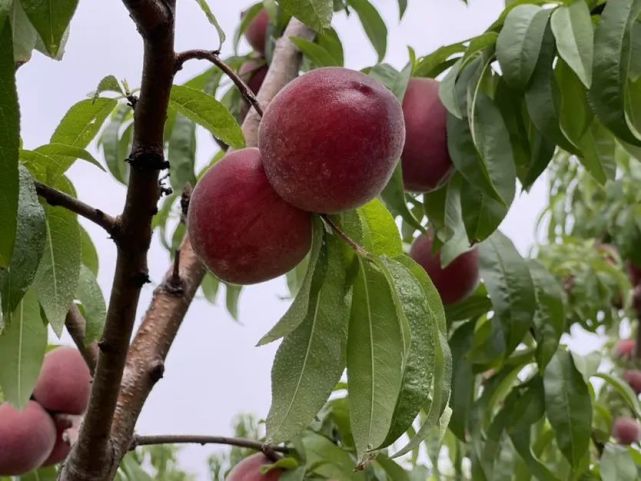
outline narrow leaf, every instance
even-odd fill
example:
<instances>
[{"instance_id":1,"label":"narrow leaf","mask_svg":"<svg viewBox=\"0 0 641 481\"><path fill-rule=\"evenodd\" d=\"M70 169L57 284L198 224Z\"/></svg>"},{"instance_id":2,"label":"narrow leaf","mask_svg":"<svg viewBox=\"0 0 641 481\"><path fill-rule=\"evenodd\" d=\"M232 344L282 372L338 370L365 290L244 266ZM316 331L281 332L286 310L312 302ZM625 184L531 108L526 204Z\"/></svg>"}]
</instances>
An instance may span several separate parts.
<instances>
[{"instance_id":1,"label":"narrow leaf","mask_svg":"<svg viewBox=\"0 0 641 481\"><path fill-rule=\"evenodd\" d=\"M207 0L196 0L201 9L207 18L209 22L216 30L218 34L219 39L218 50L220 50L226 38L225 32L220 25L216 17L209 6Z\"/></svg>"},{"instance_id":2,"label":"narrow leaf","mask_svg":"<svg viewBox=\"0 0 641 481\"><path fill-rule=\"evenodd\" d=\"M196 127L193 121L179 114L176 117L169 141L168 152L168 158L170 165L170 180L172 188L176 192L182 192L184 186L188 183L193 186L196 184L196 177L194 172L194 168L196 152Z\"/></svg>"},{"instance_id":3,"label":"narrow leaf","mask_svg":"<svg viewBox=\"0 0 641 481\"><path fill-rule=\"evenodd\" d=\"M590 88L592 73L593 41L593 27L589 8L586 2L579 0L573 2L569 5L560 5L553 13L551 19L551 27L555 37L559 54L576 73L586 87Z\"/></svg>"},{"instance_id":4,"label":"narrow leaf","mask_svg":"<svg viewBox=\"0 0 641 481\"><path fill-rule=\"evenodd\" d=\"M102 126L107 117L117 105L117 101L113 99L99 98L94 101L90 99L83 100L77 103L69 109L52 135L50 142L53 143L70 145L84 149L94 138Z\"/></svg>"},{"instance_id":5,"label":"narrow leaf","mask_svg":"<svg viewBox=\"0 0 641 481\"><path fill-rule=\"evenodd\" d=\"M377 9L367 0L348 0L348 3L356 12L366 33L378 55L378 62L381 62L385 56L387 48L387 28Z\"/></svg>"},{"instance_id":6,"label":"narrow leaf","mask_svg":"<svg viewBox=\"0 0 641 481\"><path fill-rule=\"evenodd\" d=\"M99 82L93 95L94 102L99 96L102 92L109 91L118 93L125 97L126 94L121 85L118 81L115 76L111 75L106 76Z\"/></svg>"},{"instance_id":7,"label":"narrow leaf","mask_svg":"<svg viewBox=\"0 0 641 481\"><path fill-rule=\"evenodd\" d=\"M85 344L88 345L100 338L103 330L106 317L106 307L104 298L95 276L86 266L82 265L80 271L80 275L75 297L80 301L80 308L87 322L85 330Z\"/></svg>"},{"instance_id":8,"label":"narrow leaf","mask_svg":"<svg viewBox=\"0 0 641 481\"><path fill-rule=\"evenodd\" d=\"M341 66L333 56L323 47L318 44L300 37L289 37L290 41L317 67Z\"/></svg>"},{"instance_id":9,"label":"narrow leaf","mask_svg":"<svg viewBox=\"0 0 641 481\"><path fill-rule=\"evenodd\" d=\"M78 4L78 0L20 0L23 8L39 35L48 53L53 57L57 57L64 42L63 38Z\"/></svg>"}]
</instances>

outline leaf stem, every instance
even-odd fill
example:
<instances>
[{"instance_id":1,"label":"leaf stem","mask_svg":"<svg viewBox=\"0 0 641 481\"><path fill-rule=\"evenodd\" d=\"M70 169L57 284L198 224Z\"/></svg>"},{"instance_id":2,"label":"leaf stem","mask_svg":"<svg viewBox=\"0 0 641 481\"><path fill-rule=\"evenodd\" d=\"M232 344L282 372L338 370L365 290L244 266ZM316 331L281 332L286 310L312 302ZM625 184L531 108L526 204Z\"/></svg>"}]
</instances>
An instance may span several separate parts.
<instances>
[{"instance_id":1,"label":"leaf stem","mask_svg":"<svg viewBox=\"0 0 641 481\"><path fill-rule=\"evenodd\" d=\"M330 226L334 233L347 243L356 253L362 257L369 259L373 258L372 254L370 253L363 247L347 235L336 222L334 222L327 214L322 214L321 216L324 221Z\"/></svg>"}]
</instances>

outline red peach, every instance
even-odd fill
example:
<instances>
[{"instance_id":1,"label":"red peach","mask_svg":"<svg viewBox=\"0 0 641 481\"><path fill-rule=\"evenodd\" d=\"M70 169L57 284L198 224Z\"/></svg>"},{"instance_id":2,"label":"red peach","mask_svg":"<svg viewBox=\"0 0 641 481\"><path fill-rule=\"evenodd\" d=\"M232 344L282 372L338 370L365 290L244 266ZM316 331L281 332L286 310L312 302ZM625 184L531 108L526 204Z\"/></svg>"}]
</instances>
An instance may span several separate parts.
<instances>
[{"instance_id":1,"label":"red peach","mask_svg":"<svg viewBox=\"0 0 641 481\"><path fill-rule=\"evenodd\" d=\"M254 94L257 94L264 80L268 70L267 64L251 59L243 63L238 73L243 80Z\"/></svg>"},{"instance_id":2,"label":"red peach","mask_svg":"<svg viewBox=\"0 0 641 481\"><path fill-rule=\"evenodd\" d=\"M633 339L622 339L617 342L615 349L615 355L620 358L630 359L634 354L636 346L636 341Z\"/></svg>"},{"instance_id":3,"label":"red peach","mask_svg":"<svg viewBox=\"0 0 641 481\"><path fill-rule=\"evenodd\" d=\"M629 370L623 373L623 377L625 381L629 384L633 391L637 394L641 393L641 370Z\"/></svg>"},{"instance_id":4,"label":"red peach","mask_svg":"<svg viewBox=\"0 0 641 481\"><path fill-rule=\"evenodd\" d=\"M56 417L54 421L56 428L56 438L54 447L49 456L42 464L43 467L54 465L59 463L65 459L71 450L71 446L69 442L63 438L65 431L72 426L71 421L62 417Z\"/></svg>"},{"instance_id":5,"label":"red peach","mask_svg":"<svg viewBox=\"0 0 641 481\"><path fill-rule=\"evenodd\" d=\"M272 469L265 474L261 474L261 468L265 465L273 464L263 453L256 453L240 461L230 472L226 478L226 481L278 481L283 471L282 469Z\"/></svg>"},{"instance_id":6,"label":"red peach","mask_svg":"<svg viewBox=\"0 0 641 481\"><path fill-rule=\"evenodd\" d=\"M630 445L641 440L641 427L636 419L628 417L620 417L615 420L613 427L613 435L619 444L626 445Z\"/></svg>"},{"instance_id":7,"label":"red peach","mask_svg":"<svg viewBox=\"0 0 641 481\"><path fill-rule=\"evenodd\" d=\"M245 31L245 36L248 42L254 50L262 55L265 55L267 31L269 23L269 16L266 10L262 9L252 20Z\"/></svg>"}]
</instances>

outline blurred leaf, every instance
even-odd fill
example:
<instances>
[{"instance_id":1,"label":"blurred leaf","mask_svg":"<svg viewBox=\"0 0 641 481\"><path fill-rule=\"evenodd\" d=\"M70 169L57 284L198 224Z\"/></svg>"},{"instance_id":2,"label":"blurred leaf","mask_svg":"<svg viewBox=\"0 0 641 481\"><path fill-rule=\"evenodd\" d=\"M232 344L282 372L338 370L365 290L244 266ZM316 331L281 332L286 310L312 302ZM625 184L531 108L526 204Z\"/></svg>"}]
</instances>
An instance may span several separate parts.
<instances>
[{"instance_id":1,"label":"blurred leaf","mask_svg":"<svg viewBox=\"0 0 641 481\"><path fill-rule=\"evenodd\" d=\"M168 158L170 165L170 180L172 188L177 192L181 192L185 185L189 184L193 187L196 183L196 177L194 173L194 168L196 152L196 137L195 133L196 127L195 123L182 115L178 114L169 140L168 154Z\"/></svg>"},{"instance_id":2,"label":"blurred leaf","mask_svg":"<svg viewBox=\"0 0 641 481\"><path fill-rule=\"evenodd\" d=\"M367 35L378 56L378 62L381 62L385 56L387 48L387 28L377 9L367 0L348 0L348 5L352 7L356 12Z\"/></svg>"},{"instance_id":3,"label":"blurred leaf","mask_svg":"<svg viewBox=\"0 0 641 481\"><path fill-rule=\"evenodd\" d=\"M219 44L217 50L220 50L226 38L225 32L223 30L208 4L207 0L196 0L196 1L207 18L209 22L216 30L218 34L219 40Z\"/></svg>"},{"instance_id":4,"label":"blurred leaf","mask_svg":"<svg viewBox=\"0 0 641 481\"><path fill-rule=\"evenodd\" d=\"M40 317L40 310L35 293L31 289L24 296L12 314L6 316L6 325L0 336L0 386L6 400L20 409L25 406L31 395L37 379L47 346L47 329Z\"/></svg>"},{"instance_id":5,"label":"blurred leaf","mask_svg":"<svg viewBox=\"0 0 641 481\"><path fill-rule=\"evenodd\" d=\"M307 431L303 434L302 441L305 450L306 462L309 470L322 476L328 479L334 479L338 481L364 481L365 477L363 472L354 470L354 461L348 452L335 444L323 436L311 431Z\"/></svg>"},{"instance_id":6,"label":"blurred leaf","mask_svg":"<svg viewBox=\"0 0 641 481\"><path fill-rule=\"evenodd\" d=\"M593 70L592 83L589 93L591 107L604 125L618 137L625 141L634 145L641 145L639 135L632 132L626 120L625 109L625 92L631 54L630 25L638 17L641 10L641 0L621 0L616 2L607 2L604 9L595 33Z\"/></svg>"},{"instance_id":7,"label":"blurred leaf","mask_svg":"<svg viewBox=\"0 0 641 481\"><path fill-rule=\"evenodd\" d=\"M55 467L51 466L51 467L38 468L38 469L22 475L19 477L19 481L56 481L58 477L57 471Z\"/></svg>"},{"instance_id":8,"label":"blurred leaf","mask_svg":"<svg viewBox=\"0 0 641 481\"><path fill-rule=\"evenodd\" d=\"M45 216L44 211L39 202L32 178L24 167L20 167L19 171L20 179L19 185L18 222L16 234L16 242L9 266L4 270L0 270L0 297L2 301L2 313L7 314L13 312L33 281L43 252L46 237Z\"/></svg>"},{"instance_id":9,"label":"blurred leaf","mask_svg":"<svg viewBox=\"0 0 641 481\"><path fill-rule=\"evenodd\" d=\"M262 1L254 4L245 10L244 11L241 17L240 23L235 32L233 40L233 44L234 52L238 52L238 45L242 36L247 30L248 27L251 23L261 11L264 7Z\"/></svg>"},{"instance_id":10,"label":"blurred leaf","mask_svg":"<svg viewBox=\"0 0 641 481\"><path fill-rule=\"evenodd\" d=\"M474 337L475 322L468 322L463 324L453 332L449 342L452 353L453 364L452 373L452 394L450 403L453 413L449 428L460 440L465 441L467 436L466 433L468 420L475 395L475 384L473 367L468 355L472 348Z\"/></svg>"},{"instance_id":11,"label":"blurred leaf","mask_svg":"<svg viewBox=\"0 0 641 481\"><path fill-rule=\"evenodd\" d=\"M245 146L243 134L237 122L227 109L212 96L200 91L188 87L177 85L173 85L170 98L170 105L180 113L207 129L217 138L234 148L241 148Z\"/></svg>"},{"instance_id":12,"label":"blurred leaf","mask_svg":"<svg viewBox=\"0 0 641 481\"><path fill-rule=\"evenodd\" d=\"M61 48L64 43L63 38L78 4L78 0L20 0L24 11L39 34L49 55L55 58L58 55Z\"/></svg>"},{"instance_id":13,"label":"blurred leaf","mask_svg":"<svg viewBox=\"0 0 641 481\"><path fill-rule=\"evenodd\" d=\"M376 65L369 70L368 75L377 80L387 87L395 96L402 103L411 75L411 65L407 65L402 71L398 71L393 67L386 63Z\"/></svg>"},{"instance_id":14,"label":"blurred leaf","mask_svg":"<svg viewBox=\"0 0 641 481\"><path fill-rule=\"evenodd\" d=\"M296 17L314 30L319 32L330 27L333 11L333 0L279 0L279 4L286 13Z\"/></svg>"},{"instance_id":15,"label":"blurred leaf","mask_svg":"<svg viewBox=\"0 0 641 481\"><path fill-rule=\"evenodd\" d=\"M589 8L586 2L579 0L566 5L560 5L553 13L551 17L551 27L555 37L559 54L576 73L586 87L590 88L592 73L593 41L593 27Z\"/></svg>"},{"instance_id":16,"label":"blurred leaf","mask_svg":"<svg viewBox=\"0 0 641 481\"><path fill-rule=\"evenodd\" d=\"M399 216L410 225L420 230L424 230L420 223L409 209L406 202L400 161L396 167L391 178L381 194L381 198L385 203L386 206L394 216Z\"/></svg>"},{"instance_id":17,"label":"blurred leaf","mask_svg":"<svg viewBox=\"0 0 641 481\"><path fill-rule=\"evenodd\" d=\"M304 38L292 36L288 38L316 67L340 66L336 59L323 47L318 44L305 39Z\"/></svg>"},{"instance_id":18,"label":"blurred leaf","mask_svg":"<svg viewBox=\"0 0 641 481\"><path fill-rule=\"evenodd\" d=\"M81 246L82 264L86 266L96 277L99 269L99 261L96 248L92 240L86 230L80 225L80 234Z\"/></svg>"},{"instance_id":19,"label":"blurred leaf","mask_svg":"<svg viewBox=\"0 0 641 481\"><path fill-rule=\"evenodd\" d=\"M345 368L345 349L349 309L345 296L349 287L347 283L347 268L343 241L327 235L325 247L328 256L327 272L320 284L312 287L307 315L295 330L284 338L276 354L272 371L272 403L267 419L267 441L275 443L290 439L302 431L312 420L327 400Z\"/></svg>"},{"instance_id":20,"label":"blurred leaf","mask_svg":"<svg viewBox=\"0 0 641 481\"><path fill-rule=\"evenodd\" d=\"M408 5L408 1L406 0L398 0L399 10L399 20L401 20L402 19L404 15Z\"/></svg>"},{"instance_id":21,"label":"blurred leaf","mask_svg":"<svg viewBox=\"0 0 641 481\"><path fill-rule=\"evenodd\" d=\"M571 356L566 350L559 350L550 361L544 372L545 406L547 417L555 432L558 446L565 457L574 468L578 468L587 456L590 442L592 414L592 405L588 387L574 364Z\"/></svg>"},{"instance_id":22,"label":"blurred leaf","mask_svg":"<svg viewBox=\"0 0 641 481\"><path fill-rule=\"evenodd\" d=\"M227 310L232 317L237 321L239 317L238 310L238 305L240 294L242 290L243 286L232 284L226 284L226 306Z\"/></svg>"},{"instance_id":23,"label":"blurred leaf","mask_svg":"<svg viewBox=\"0 0 641 481\"><path fill-rule=\"evenodd\" d=\"M14 59L16 64L23 64L30 60L38 38L38 34L25 13L20 1L13 1L12 10L10 13L10 18L12 30Z\"/></svg>"},{"instance_id":24,"label":"blurred leaf","mask_svg":"<svg viewBox=\"0 0 641 481\"><path fill-rule=\"evenodd\" d=\"M641 419L641 406L639 403L638 397L627 382L614 375L605 373L595 373L594 376L602 379L619 394L637 419Z\"/></svg>"},{"instance_id":25,"label":"blurred leaf","mask_svg":"<svg viewBox=\"0 0 641 481\"><path fill-rule=\"evenodd\" d=\"M628 448L624 446L619 446L607 444L601 457L600 462L600 472L602 481L633 481L638 480L638 467L631 456Z\"/></svg>"},{"instance_id":26,"label":"blurred leaf","mask_svg":"<svg viewBox=\"0 0 641 481\"><path fill-rule=\"evenodd\" d=\"M80 308L86 320L85 333L85 345L89 345L93 342L98 340L102 334L106 318L106 306L102 291L95 276L86 266L82 265L80 271L80 275L75 297L80 301Z\"/></svg>"},{"instance_id":27,"label":"blurred leaf","mask_svg":"<svg viewBox=\"0 0 641 481\"><path fill-rule=\"evenodd\" d=\"M71 107L65 115L54 132L49 143L63 144L81 148L85 148L94 138L100 129L107 117L117 105L117 101L113 99L99 98L94 101L91 99L82 100Z\"/></svg>"},{"instance_id":28,"label":"blurred leaf","mask_svg":"<svg viewBox=\"0 0 641 481\"><path fill-rule=\"evenodd\" d=\"M511 86L518 89L524 89L533 73L539 56L544 33L550 14L549 10L531 4L529 5L520 5L514 8L508 13L496 43L496 54L504 77Z\"/></svg>"},{"instance_id":29,"label":"blurred leaf","mask_svg":"<svg viewBox=\"0 0 641 481\"><path fill-rule=\"evenodd\" d=\"M122 149L120 147L120 131L123 124L131 113L130 107L124 104L119 104L112 114L110 119L101 135L100 142L107 167L111 174L119 181L124 184L126 183L128 166L125 161L127 154L123 155ZM122 138L126 138L124 132Z\"/></svg>"},{"instance_id":30,"label":"blurred leaf","mask_svg":"<svg viewBox=\"0 0 641 481\"><path fill-rule=\"evenodd\" d=\"M15 79L15 66L12 48L11 28L8 23L0 31L0 63L0 111L2 115L0 119L0 222L3 226L0 230L0 268L9 266L12 255L17 226L17 220L19 189L18 157L20 138L20 118Z\"/></svg>"}]
</instances>

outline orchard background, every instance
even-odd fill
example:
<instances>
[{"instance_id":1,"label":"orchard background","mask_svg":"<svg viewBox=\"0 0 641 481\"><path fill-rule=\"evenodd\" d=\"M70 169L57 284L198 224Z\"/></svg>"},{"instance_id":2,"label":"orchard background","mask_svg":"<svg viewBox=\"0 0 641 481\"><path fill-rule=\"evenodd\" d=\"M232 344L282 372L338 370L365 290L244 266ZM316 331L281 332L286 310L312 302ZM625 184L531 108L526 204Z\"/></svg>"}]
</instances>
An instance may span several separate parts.
<instances>
[{"instance_id":1,"label":"orchard background","mask_svg":"<svg viewBox=\"0 0 641 481\"><path fill-rule=\"evenodd\" d=\"M225 308L225 289L221 288L216 306L198 298L192 306L168 358L164 378L154 389L137 426L137 433L178 433L229 434L232 417L239 412L252 412L264 418L270 401L269 372L275 346L253 347L255 343L274 323L286 309L289 292L284 281L280 279L258 287L242 289L237 316L242 325L235 324ZM63 61L59 63L38 54L18 70L16 75L21 106L21 136L26 149L45 143L70 105L83 98L107 74L126 80L131 87L137 86L142 58L139 36L122 5L81 2L71 24L70 35ZM479 35L498 18L504 7L502 2L472 2L468 5L452 1L424 2L413 1L399 24L396 2L374 2L389 28L386 61L401 70L408 61L406 46L411 45L419 58L440 47ZM597 248L597 257L589 267L589 275L599 272L608 288L624 293L621 329L619 334L619 315L600 321L603 325L598 338L572 326L574 337L570 344L574 353L584 354L606 343L603 353L607 359L614 338L632 333L625 317L630 313L629 287L625 280L600 263L600 252ZM524 256L531 252L536 217L547 204L548 176L548 172L526 193L518 193L501 228ZM121 212L125 194L125 187L90 165L78 160L68 172L80 199L109 213ZM197 48L214 49L218 44L217 34L196 3L177 4L176 25L176 51ZM377 57L355 14L348 17L338 11L332 24L342 39L346 66L357 69L377 64ZM579 204L579 218L587 227L574 233L579 237L602 240L610 225L588 225L587 219L612 216L602 205L613 205L615 210L638 203L629 197L618 199L614 195L590 210ZM99 282L107 300L115 261L115 249L100 228L82 220L100 252ZM227 36L222 49L221 58L232 54L233 31L237 27L240 10L252 5L215 5L210 5ZM157 285L169 264L167 250L159 243L157 229L149 256L149 275L153 286ZM559 260L577 262L568 268L580 270L592 248L569 243L565 252L548 251L549 266L560 266ZM211 452L210 448L185 447L180 456L182 468L205 478L205 459ZM567 316L571 322L582 321L579 317L604 308L600 303L607 301L612 293L601 290L598 296L584 293L585 297L572 300L568 307L577 307L578 316ZM587 175L565 170L555 164L551 177L558 180L556 201L577 178L592 192L600 187L593 185ZM207 165L217 148L208 132L198 129L195 155L196 172ZM175 83L183 83L206 68L204 62L187 62L176 78ZM151 288L148 284L143 290L136 318L140 320L151 298ZM618 248L641 245L632 233L613 242ZM545 218L540 234L543 243L549 240L545 228L551 222ZM630 257L626 253L622 262L617 256L615 268L624 274L623 262ZM92 145L89 150L103 163L102 151ZM552 225L566 222L557 209ZM247 45L241 40L239 53L248 53ZM619 473L614 479L635 479ZM613 371L607 361L602 367L607 372ZM635 176L627 173L633 189ZM625 407L614 401L614 406L624 411ZM555 272L563 281L566 272ZM628 220L633 225L638 214ZM610 231L605 239L613 241Z\"/></svg>"}]
</instances>

